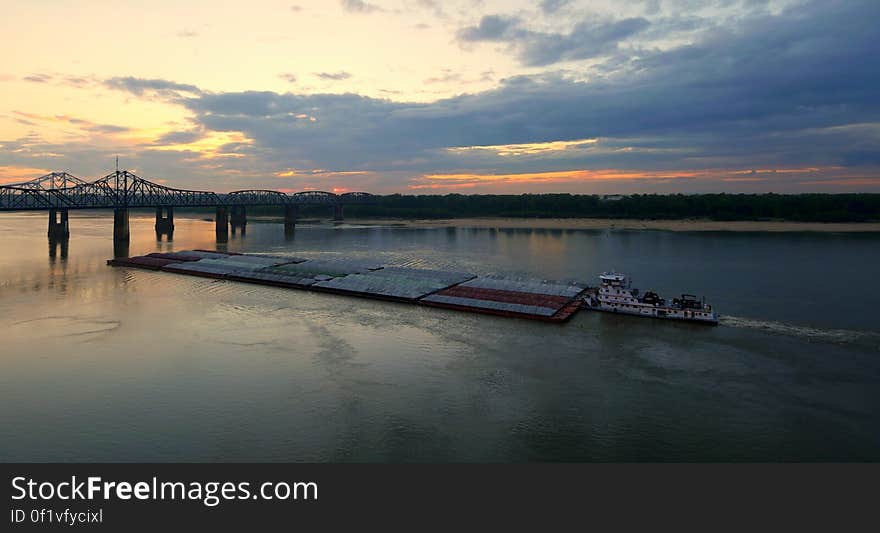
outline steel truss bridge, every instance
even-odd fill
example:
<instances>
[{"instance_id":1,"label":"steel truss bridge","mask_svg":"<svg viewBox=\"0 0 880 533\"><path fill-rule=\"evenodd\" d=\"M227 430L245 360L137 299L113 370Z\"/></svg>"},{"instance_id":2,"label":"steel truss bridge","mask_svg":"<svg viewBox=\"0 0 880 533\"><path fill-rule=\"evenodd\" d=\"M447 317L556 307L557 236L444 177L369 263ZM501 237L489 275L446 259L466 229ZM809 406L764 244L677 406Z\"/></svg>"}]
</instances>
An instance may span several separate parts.
<instances>
[{"instance_id":1,"label":"steel truss bridge","mask_svg":"<svg viewBox=\"0 0 880 533\"><path fill-rule=\"evenodd\" d=\"M173 188L143 179L130 172L118 170L91 183L65 172L54 172L29 181L0 186L0 211L33 211L40 210L49 212L49 238L66 238L69 234L68 211L83 209L114 209L114 240L127 242L129 238L128 208L156 208L156 234L173 234L173 208L212 207L216 209L216 228L218 241L226 241L230 221L234 232L236 228L246 228L246 207L277 206L283 208L285 230L292 230L295 224L298 207L322 205L332 208L333 220L342 220L344 205L369 203L377 199L374 195L363 192L352 192L341 194L323 191L307 191L290 194L271 190L243 190L221 193Z\"/></svg>"},{"instance_id":2,"label":"steel truss bridge","mask_svg":"<svg viewBox=\"0 0 880 533\"><path fill-rule=\"evenodd\" d=\"M364 192L352 192L341 194L323 191L307 191L289 194L270 190L243 190L226 193L178 189L149 181L127 171L117 171L93 182L88 182L64 172L55 172L26 182L0 186L0 211L67 209L81 209L179 207L288 206L323 205L334 206L369 202L375 196Z\"/></svg>"}]
</instances>

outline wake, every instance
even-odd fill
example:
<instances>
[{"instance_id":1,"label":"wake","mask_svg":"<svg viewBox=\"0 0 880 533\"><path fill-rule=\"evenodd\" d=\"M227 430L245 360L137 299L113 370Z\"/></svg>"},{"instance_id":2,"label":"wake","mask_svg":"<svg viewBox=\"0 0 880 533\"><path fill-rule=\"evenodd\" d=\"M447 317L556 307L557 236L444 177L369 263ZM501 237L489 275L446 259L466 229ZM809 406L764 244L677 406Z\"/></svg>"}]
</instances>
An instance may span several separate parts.
<instances>
[{"instance_id":1,"label":"wake","mask_svg":"<svg viewBox=\"0 0 880 533\"><path fill-rule=\"evenodd\" d=\"M839 344L873 344L875 348L880 348L880 333L875 332L840 329L831 329L797 325L780 322L721 315L718 323L725 326L759 330L771 333Z\"/></svg>"}]
</instances>

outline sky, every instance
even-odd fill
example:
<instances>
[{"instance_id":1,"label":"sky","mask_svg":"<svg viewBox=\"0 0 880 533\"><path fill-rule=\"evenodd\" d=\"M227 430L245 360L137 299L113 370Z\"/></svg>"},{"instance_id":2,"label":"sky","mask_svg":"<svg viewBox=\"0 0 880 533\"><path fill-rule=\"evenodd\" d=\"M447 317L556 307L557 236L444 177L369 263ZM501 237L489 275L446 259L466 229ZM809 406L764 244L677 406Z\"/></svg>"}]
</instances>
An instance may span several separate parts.
<instances>
[{"instance_id":1,"label":"sky","mask_svg":"<svg viewBox=\"0 0 880 533\"><path fill-rule=\"evenodd\" d=\"M123 0L0 0L3 52L0 75L0 183L15 183L58 170L94 180L113 171L116 162L142 177L174 187L222 192L245 189L364 191L380 194L529 193L880 192L880 24L880 0L462 0L127 1Z\"/></svg>"}]
</instances>

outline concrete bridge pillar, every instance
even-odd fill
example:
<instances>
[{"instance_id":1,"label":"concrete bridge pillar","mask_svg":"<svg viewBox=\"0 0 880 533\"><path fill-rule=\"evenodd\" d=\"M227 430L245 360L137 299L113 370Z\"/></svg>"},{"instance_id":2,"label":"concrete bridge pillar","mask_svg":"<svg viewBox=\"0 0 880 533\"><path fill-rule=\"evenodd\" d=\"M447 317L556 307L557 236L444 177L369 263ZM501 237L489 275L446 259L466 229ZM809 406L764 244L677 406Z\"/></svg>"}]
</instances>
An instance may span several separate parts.
<instances>
[{"instance_id":1,"label":"concrete bridge pillar","mask_svg":"<svg viewBox=\"0 0 880 533\"><path fill-rule=\"evenodd\" d=\"M335 204L334 207L333 216L333 220L336 221L340 221L344 220L343 205L341 204Z\"/></svg>"},{"instance_id":2,"label":"concrete bridge pillar","mask_svg":"<svg viewBox=\"0 0 880 533\"><path fill-rule=\"evenodd\" d=\"M173 207L156 207L156 215L155 230L158 235L172 235L174 230Z\"/></svg>"},{"instance_id":3,"label":"concrete bridge pillar","mask_svg":"<svg viewBox=\"0 0 880 533\"><path fill-rule=\"evenodd\" d=\"M129 257L129 253L130 244L128 240L114 240L113 246L114 252L114 258L125 258Z\"/></svg>"},{"instance_id":4,"label":"concrete bridge pillar","mask_svg":"<svg viewBox=\"0 0 880 533\"><path fill-rule=\"evenodd\" d=\"M246 235L246 227L247 223L245 206L231 206L230 223L233 235L235 235L237 230L241 231L242 236Z\"/></svg>"},{"instance_id":5,"label":"concrete bridge pillar","mask_svg":"<svg viewBox=\"0 0 880 533\"><path fill-rule=\"evenodd\" d=\"M285 230L294 230L296 221L298 214L298 209L296 205L285 205L284 208L284 222Z\"/></svg>"},{"instance_id":6,"label":"concrete bridge pillar","mask_svg":"<svg viewBox=\"0 0 880 533\"><path fill-rule=\"evenodd\" d=\"M284 235L286 240L290 240L293 239L295 232L295 225L298 214L298 209L295 204L284 205Z\"/></svg>"},{"instance_id":7,"label":"concrete bridge pillar","mask_svg":"<svg viewBox=\"0 0 880 533\"><path fill-rule=\"evenodd\" d=\"M216 209L215 222L217 242L228 242L229 226L229 220L227 207L223 206L218 206Z\"/></svg>"},{"instance_id":8,"label":"concrete bridge pillar","mask_svg":"<svg viewBox=\"0 0 880 533\"><path fill-rule=\"evenodd\" d=\"M130 237L129 222L129 214L127 208L114 208L114 242L129 242Z\"/></svg>"},{"instance_id":9,"label":"concrete bridge pillar","mask_svg":"<svg viewBox=\"0 0 880 533\"><path fill-rule=\"evenodd\" d=\"M49 209L48 235L50 239L64 239L69 237L69 228L68 209Z\"/></svg>"},{"instance_id":10,"label":"concrete bridge pillar","mask_svg":"<svg viewBox=\"0 0 880 533\"><path fill-rule=\"evenodd\" d=\"M238 228L244 228L247 223L246 214L246 210L245 206L232 206L231 208L230 221L233 229Z\"/></svg>"}]
</instances>

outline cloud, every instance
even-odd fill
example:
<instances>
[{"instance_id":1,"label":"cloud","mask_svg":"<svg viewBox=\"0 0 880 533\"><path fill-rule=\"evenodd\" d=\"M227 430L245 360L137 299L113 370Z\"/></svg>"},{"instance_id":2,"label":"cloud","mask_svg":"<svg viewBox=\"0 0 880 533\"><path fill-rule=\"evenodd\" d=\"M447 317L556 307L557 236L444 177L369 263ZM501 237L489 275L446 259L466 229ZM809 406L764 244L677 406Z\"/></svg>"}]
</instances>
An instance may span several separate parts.
<instances>
[{"instance_id":1,"label":"cloud","mask_svg":"<svg viewBox=\"0 0 880 533\"><path fill-rule=\"evenodd\" d=\"M483 17L477 25L460 29L457 33L457 38L462 41L474 42L479 41L492 41L511 40L517 37L520 31L519 28L520 20L516 17L508 17L497 15L488 15Z\"/></svg>"},{"instance_id":2,"label":"cloud","mask_svg":"<svg viewBox=\"0 0 880 533\"><path fill-rule=\"evenodd\" d=\"M442 70L438 75L427 78L422 82L425 84L446 84L453 83L460 86L477 83L483 83L492 81L494 73L492 70L482 71L478 77L465 77L461 72L457 72L447 68Z\"/></svg>"},{"instance_id":3,"label":"cloud","mask_svg":"<svg viewBox=\"0 0 880 533\"><path fill-rule=\"evenodd\" d=\"M32 74L21 78L25 81L36 83L46 83L52 81L53 77L51 75L42 73L38 73L36 74Z\"/></svg>"},{"instance_id":4,"label":"cloud","mask_svg":"<svg viewBox=\"0 0 880 533\"><path fill-rule=\"evenodd\" d=\"M299 12L303 10L303 7L299 5L291 5L290 8L291 11L295 12Z\"/></svg>"},{"instance_id":5,"label":"cloud","mask_svg":"<svg viewBox=\"0 0 880 533\"><path fill-rule=\"evenodd\" d=\"M57 73L36 73L20 78L24 81L35 83L51 83L78 88L85 88L93 86L99 81L93 76L71 75L62 74ZM0 81L10 81L16 78L10 76L0 75Z\"/></svg>"},{"instance_id":6,"label":"cloud","mask_svg":"<svg viewBox=\"0 0 880 533\"><path fill-rule=\"evenodd\" d=\"M198 94L202 91L195 85L179 83L162 79L149 79L132 77L116 77L105 80L104 85L109 88L130 93L138 97L152 94L168 98L176 97L183 93L189 93Z\"/></svg>"},{"instance_id":7,"label":"cloud","mask_svg":"<svg viewBox=\"0 0 880 533\"><path fill-rule=\"evenodd\" d=\"M122 126L107 124L86 124L84 127L86 130L99 133L103 133L110 134L119 133L131 131L131 128Z\"/></svg>"},{"instance_id":8,"label":"cloud","mask_svg":"<svg viewBox=\"0 0 880 533\"><path fill-rule=\"evenodd\" d=\"M584 20L575 25L572 31L566 34L541 32L525 29L520 18L495 15L483 16L478 25L460 29L457 33L458 40L462 42L506 42L517 54L520 61L527 66L544 66L562 61L586 59L612 53L616 50L620 42L646 29L650 24L647 19L637 17L611 21Z\"/></svg>"},{"instance_id":9,"label":"cloud","mask_svg":"<svg viewBox=\"0 0 880 533\"><path fill-rule=\"evenodd\" d=\"M84 88L89 87L94 85L97 81L96 79L90 76L81 76L69 75L62 78L62 82L63 84L77 88Z\"/></svg>"},{"instance_id":10,"label":"cloud","mask_svg":"<svg viewBox=\"0 0 880 533\"><path fill-rule=\"evenodd\" d=\"M205 136L203 131L197 130L191 130L187 131L173 131L165 133L155 140L154 144L161 145L176 145L189 144L197 141Z\"/></svg>"},{"instance_id":11,"label":"cloud","mask_svg":"<svg viewBox=\"0 0 880 533\"><path fill-rule=\"evenodd\" d=\"M352 77L351 73L344 71L340 71L336 72L317 72L313 74L322 79L326 80L339 81L348 79Z\"/></svg>"},{"instance_id":12,"label":"cloud","mask_svg":"<svg viewBox=\"0 0 880 533\"><path fill-rule=\"evenodd\" d=\"M440 75L432 77L425 79L423 83L428 84L443 83L458 82L462 81L462 77L460 73L451 71L450 69L444 69Z\"/></svg>"},{"instance_id":13,"label":"cloud","mask_svg":"<svg viewBox=\"0 0 880 533\"><path fill-rule=\"evenodd\" d=\"M540 7L542 11L546 14L551 14L556 12L563 7L571 3L573 0L542 0L540 3Z\"/></svg>"},{"instance_id":14,"label":"cloud","mask_svg":"<svg viewBox=\"0 0 880 533\"><path fill-rule=\"evenodd\" d=\"M381 11L381 8L373 4L365 2L361 0L341 0L341 4L344 10L357 13L370 13L378 11Z\"/></svg>"},{"instance_id":15,"label":"cloud","mask_svg":"<svg viewBox=\"0 0 880 533\"><path fill-rule=\"evenodd\" d=\"M181 38L193 38L198 36L200 34L196 31L192 30L180 30L176 35Z\"/></svg>"},{"instance_id":16,"label":"cloud","mask_svg":"<svg viewBox=\"0 0 880 533\"><path fill-rule=\"evenodd\" d=\"M282 73L278 75L278 77L290 83L294 83L297 81L297 77L295 74L291 73Z\"/></svg>"},{"instance_id":17,"label":"cloud","mask_svg":"<svg viewBox=\"0 0 880 533\"><path fill-rule=\"evenodd\" d=\"M117 125L96 123L88 120L63 114L55 115L42 115L13 110L13 114L18 122L26 125L37 126L41 123L62 123L69 124L87 132L102 134L113 134L131 131L131 129L127 127Z\"/></svg>"}]
</instances>

